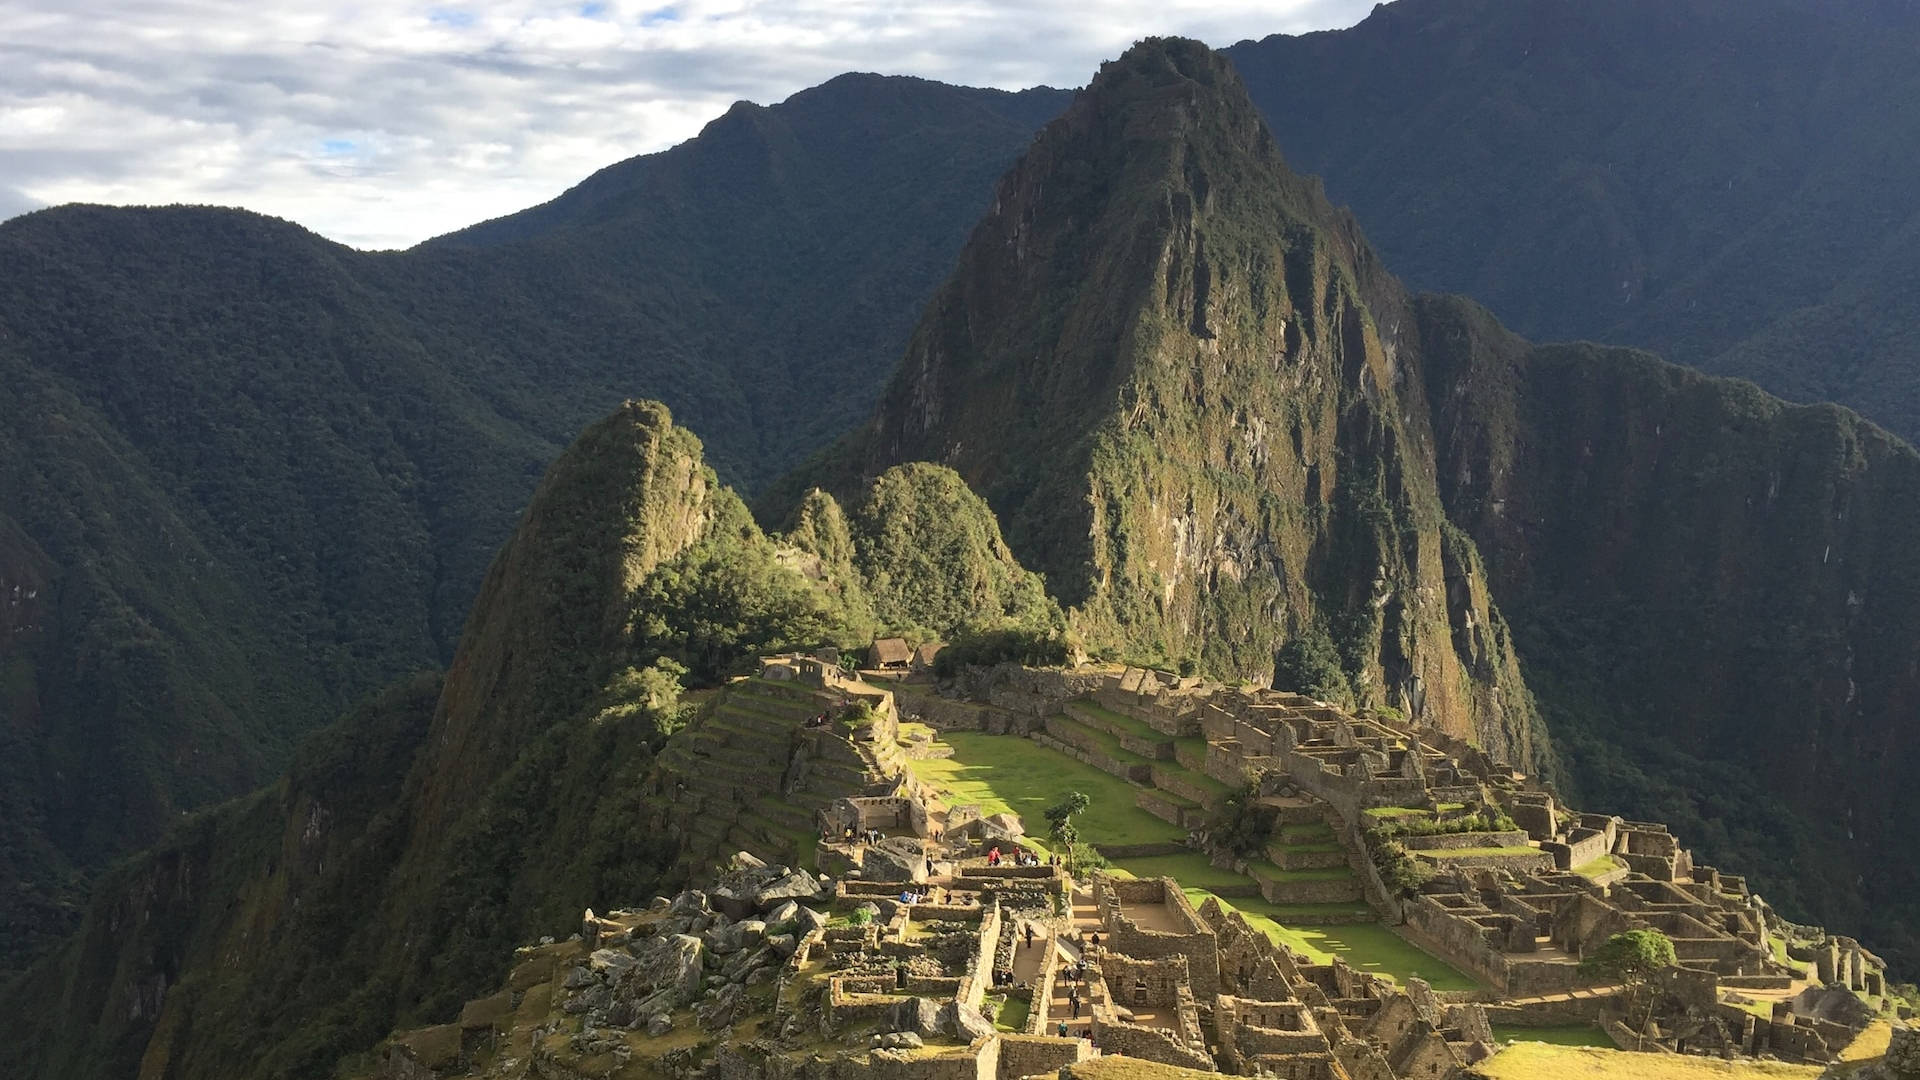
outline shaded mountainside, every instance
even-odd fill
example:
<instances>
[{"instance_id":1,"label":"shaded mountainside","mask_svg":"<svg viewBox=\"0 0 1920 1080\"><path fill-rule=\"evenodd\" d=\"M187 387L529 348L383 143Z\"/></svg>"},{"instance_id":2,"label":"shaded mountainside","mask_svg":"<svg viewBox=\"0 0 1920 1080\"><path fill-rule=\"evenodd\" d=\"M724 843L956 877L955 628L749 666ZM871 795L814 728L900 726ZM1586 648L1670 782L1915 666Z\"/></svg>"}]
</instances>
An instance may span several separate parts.
<instances>
[{"instance_id":1,"label":"shaded mountainside","mask_svg":"<svg viewBox=\"0 0 1920 1080\"><path fill-rule=\"evenodd\" d=\"M583 423L637 390L663 397L708 436L717 470L734 482L762 481L852 423L871 401L870 373L887 367L1001 171L1060 100L1051 90L1011 94L874 76L847 76L769 108L740 104L687 145L611 167L549 204L404 253L357 253L279 221L231 210L63 207L0 225L0 537L0 584L33 592L30 627L0 636L0 805L7 823L5 892L0 892L0 971L71 926L85 873L154 837L176 813L253 788L283 767L294 740L377 686L448 660L481 576L545 466Z\"/></svg>"},{"instance_id":2,"label":"shaded mountainside","mask_svg":"<svg viewBox=\"0 0 1920 1080\"><path fill-rule=\"evenodd\" d=\"M1604 340L1652 348L1676 361L1749 378L1792 400L1834 400L1856 408L1911 440L1920 437L1920 346L1907 331L1920 191L1909 179L1920 166L1919 9L1904 0L1623 0L1398 0L1348 30L1247 41L1226 49L1295 165L1326 178L1332 196L1353 208L1388 263L1415 286L1475 296L1513 327L1535 338Z\"/></svg>"},{"instance_id":3,"label":"shaded mountainside","mask_svg":"<svg viewBox=\"0 0 1920 1080\"><path fill-rule=\"evenodd\" d=\"M1378 267L1350 217L1330 207L1315 184L1291 174L1225 61L1196 43L1150 43L1109 64L1006 178L947 286L935 297L871 423L817 468L830 484L847 485L897 462L928 459L952 467L992 503L1020 559L1042 572L1094 652L1225 675L1272 679L1282 645L1312 644L1281 657L1283 679L1296 679L1305 659L1336 658L1321 693L1403 710L1530 765L1547 755L1471 542L1447 524L1434 483L1422 384L1400 354L1414 347L1412 310L1396 282Z\"/></svg>"},{"instance_id":4,"label":"shaded mountainside","mask_svg":"<svg viewBox=\"0 0 1920 1080\"><path fill-rule=\"evenodd\" d=\"M0 1075L41 1077L321 1077L398 1025L443 1020L502 974L516 943L576 926L581 908L680 884L740 844L794 839L792 822L744 815L705 832L683 793L691 783L734 813L782 788L784 753L707 762L734 726L783 703L706 707L681 698L684 683L710 687L766 651L862 644L876 631L865 583L879 574L857 556L833 569L759 532L739 499L703 463L700 443L656 403L631 403L589 429L548 471L512 538L494 561L447 675L418 675L305 740L287 776L265 790L200 813L100 880L79 933L0 993L0 1006L20 1036L0 1048ZM956 580L1007 580L1019 595L1038 595L1039 584L1000 550L993 565L941 567ZM931 500L959 484L948 472L924 467L883 477L881 487ZM819 764L806 796L823 806L846 767ZM958 507L947 528L977 533L981 514ZM899 588L930 593L940 587L893 566ZM938 548L939 531L903 536L913 546Z\"/></svg>"},{"instance_id":5,"label":"shaded mountainside","mask_svg":"<svg viewBox=\"0 0 1920 1080\"><path fill-rule=\"evenodd\" d=\"M1911 854L1920 808L1907 786L1920 770L1920 471L1920 454L1887 433L1838 406L1789 406L1740 381L1712 378L1622 348L1526 345L1469 302L1440 297L1420 303L1421 332L1449 514L1481 545L1531 682L1582 798L1670 821L1707 851L1738 858L1757 888L1784 910L1850 929L1910 967L1920 954L1920 867Z\"/></svg>"}]
</instances>

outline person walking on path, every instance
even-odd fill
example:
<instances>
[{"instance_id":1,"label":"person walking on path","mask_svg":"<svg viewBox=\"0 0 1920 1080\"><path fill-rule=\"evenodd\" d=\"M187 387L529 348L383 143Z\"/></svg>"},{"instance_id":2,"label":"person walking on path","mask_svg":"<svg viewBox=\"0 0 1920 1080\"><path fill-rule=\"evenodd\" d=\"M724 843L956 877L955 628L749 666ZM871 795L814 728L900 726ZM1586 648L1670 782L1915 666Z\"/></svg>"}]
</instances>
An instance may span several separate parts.
<instances>
[{"instance_id":1,"label":"person walking on path","mask_svg":"<svg viewBox=\"0 0 1920 1080\"><path fill-rule=\"evenodd\" d=\"M1031 949L1034 944L1035 939L1035 935L1032 922L1025 923L1025 941L1027 948Z\"/></svg>"},{"instance_id":2,"label":"person walking on path","mask_svg":"<svg viewBox=\"0 0 1920 1080\"><path fill-rule=\"evenodd\" d=\"M1068 998L1070 1009L1070 1015L1072 1019L1079 1019L1080 1004L1079 989L1075 986L1069 990Z\"/></svg>"}]
</instances>

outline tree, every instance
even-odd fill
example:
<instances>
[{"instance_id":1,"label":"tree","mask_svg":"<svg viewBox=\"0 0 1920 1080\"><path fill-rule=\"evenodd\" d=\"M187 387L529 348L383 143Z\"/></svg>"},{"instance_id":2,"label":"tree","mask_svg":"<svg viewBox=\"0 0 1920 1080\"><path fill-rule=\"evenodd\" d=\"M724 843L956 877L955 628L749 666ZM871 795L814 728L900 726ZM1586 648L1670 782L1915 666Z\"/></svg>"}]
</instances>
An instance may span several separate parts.
<instances>
[{"instance_id":1,"label":"tree","mask_svg":"<svg viewBox=\"0 0 1920 1080\"><path fill-rule=\"evenodd\" d=\"M1088 809L1091 799L1083 793L1074 791L1068 793L1060 802L1044 812L1050 824L1050 838L1068 853L1070 868L1077 871L1079 836L1072 818Z\"/></svg>"},{"instance_id":2,"label":"tree","mask_svg":"<svg viewBox=\"0 0 1920 1080\"><path fill-rule=\"evenodd\" d=\"M1619 982L1625 985L1629 1001L1647 990L1647 984L1655 973L1675 965L1677 959L1672 941L1661 931L1650 929L1637 929L1617 933L1579 962L1579 970L1582 975ZM1645 1028L1653 1010L1654 994L1644 993L1645 1002L1642 1021L1635 1029L1637 1033Z\"/></svg>"}]
</instances>

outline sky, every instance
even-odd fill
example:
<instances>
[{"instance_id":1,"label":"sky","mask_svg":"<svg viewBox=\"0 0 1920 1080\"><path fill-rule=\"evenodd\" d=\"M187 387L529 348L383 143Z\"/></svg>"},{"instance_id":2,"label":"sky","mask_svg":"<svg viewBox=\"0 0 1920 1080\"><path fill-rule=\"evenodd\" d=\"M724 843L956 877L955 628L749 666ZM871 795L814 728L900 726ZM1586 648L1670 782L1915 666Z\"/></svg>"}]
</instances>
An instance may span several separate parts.
<instances>
[{"instance_id":1,"label":"sky","mask_svg":"<svg viewBox=\"0 0 1920 1080\"><path fill-rule=\"evenodd\" d=\"M521 0L429 3L300 3L278 0L0 0L0 219L63 202L235 205L293 220L329 238L361 248L394 248L546 201L604 165L683 142L738 99L770 104L848 70L910 74L978 87L1082 86L1097 66L1142 36L1178 33L1221 47L1242 39L1350 25L1366 15L1373 0L759 0L581 0L566 4Z\"/></svg>"}]
</instances>

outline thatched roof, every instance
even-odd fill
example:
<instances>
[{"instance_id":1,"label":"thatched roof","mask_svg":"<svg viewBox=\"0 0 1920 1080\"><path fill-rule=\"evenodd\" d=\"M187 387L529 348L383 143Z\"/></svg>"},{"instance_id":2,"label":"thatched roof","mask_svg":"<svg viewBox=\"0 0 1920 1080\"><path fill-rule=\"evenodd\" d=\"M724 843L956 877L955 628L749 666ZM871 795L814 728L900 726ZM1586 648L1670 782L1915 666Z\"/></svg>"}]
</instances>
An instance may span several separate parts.
<instances>
[{"instance_id":1,"label":"thatched roof","mask_svg":"<svg viewBox=\"0 0 1920 1080\"><path fill-rule=\"evenodd\" d=\"M897 664L905 665L912 662L913 652L903 638L890 638L876 639L868 651L869 663L874 666Z\"/></svg>"}]
</instances>

